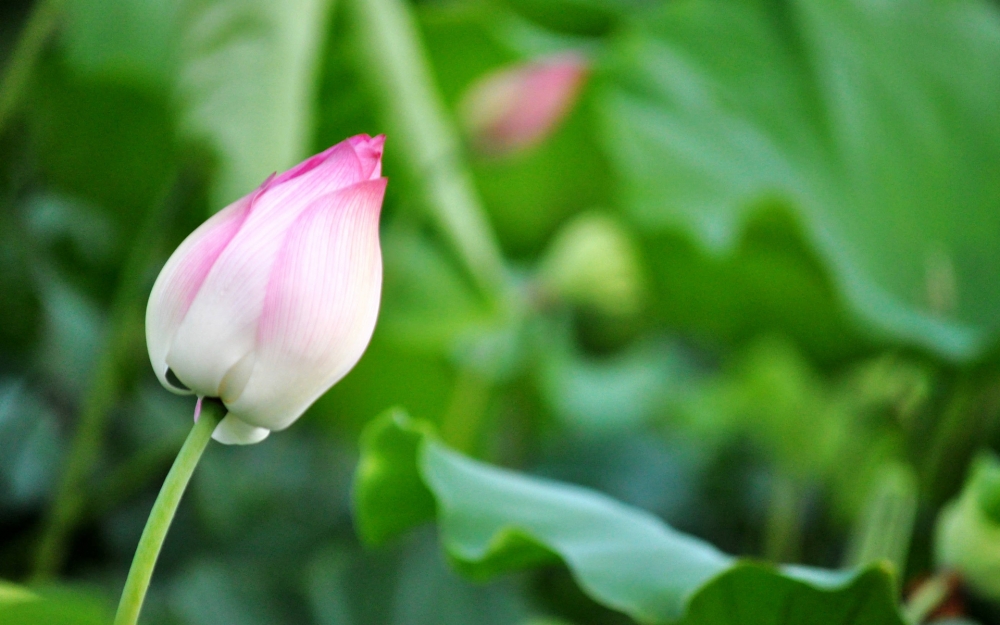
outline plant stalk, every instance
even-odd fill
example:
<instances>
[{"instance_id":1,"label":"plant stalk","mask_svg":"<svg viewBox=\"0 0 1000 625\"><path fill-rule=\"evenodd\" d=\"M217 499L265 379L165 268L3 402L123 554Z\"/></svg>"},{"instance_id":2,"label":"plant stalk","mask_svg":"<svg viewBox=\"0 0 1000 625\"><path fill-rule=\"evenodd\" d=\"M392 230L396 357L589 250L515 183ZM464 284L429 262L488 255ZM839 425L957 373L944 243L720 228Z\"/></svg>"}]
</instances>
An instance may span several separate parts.
<instances>
[{"instance_id":1,"label":"plant stalk","mask_svg":"<svg viewBox=\"0 0 1000 625\"><path fill-rule=\"evenodd\" d=\"M867 506L854 531L846 564L848 568L866 566L876 562L886 562L892 565L897 585L905 578L907 559L918 505L918 486L916 474L909 465L899 462L893 462L881 468L873 483Z\"/></svg>"},{"instance_id":2,"label":"plant stalk","mask_svg":"<svg viewBox=\"0 0 1000 625\"><path fill-rule=\"evenodd\" d=\"M481 433L486 415L492 388L490 381L483 375L466 365L459 368L450 404L443 415L440 429L442 438L451 447L469 455L476 456L476 448L480 442L478 438Z\"/></svg>"},{"instance_id":3,"label":"plant stalk","mask_svg":"<svg viewBox=\"0 0 1000 625\"><path fill-rule=\"evenodd\" d=\"M29 81L33 69L49 38L57 25L61 11L61 0L39 0L33 9L22 31L0 80L0 136L4 132L7 123L19 105Z\"/></svg>"},{"instance_id":4,"label":"plant stalk","mask_svg":"<svg viewBox=\"0 0 1000 625\"><path fill-rule=\"evenodd\" d=\"M460 257L482 293L493 301L503 300L507 286L504 263L499 246L486 218L484 209L476 193L469 168L462 155L458 133L437 89L410 5L402 0L351 0L350 5L358 29L363 73L373 81L392 131L391 139L399 148L409 172L409 176L419 188L438 226Z\"/></svg>"},{"instance_id":5,"label":"plant stalk","mask_svg":"<svg viewBox=\"0 0 1000 625\"><path fill-rule=\"evenodd\" d=\"M765 530L763 552L765 558L776 563L793 562L797 559L801 540L801 498L800 487L791 476L779 475L774 478Z\"/></svg>"},{"instance_id":6,"label":"plant stalk","mask_svg":"<svg viewBox=\"0 0 1000 625\"><path fill-rule=\"evenodd\" d=\"M944 412L932 432L929 447L923 456L921 464L923 485L928 499L933 505L939 505L952 496L961 487L969 460L976 450L990 439L997 426L1000 415L1000 380L995 369L990 367L977 371L963 372L956 382Z\"/></svg>"},{"instance_id":7,"label":"plant stalk","mask_svg":"<svg viewBox=\"0 0 1000 625\"><path fill-rule=\"evenodd\" d=\"M902 613L906 622L912 625L919 625L927 619L942 602L946 600L951 589L951 584L946 575L938 574L924 582L916 589L905 603L902 609Z\"/></svg>"},{"instance_id":8,"label":"plant stalk","mask_svg":"<svg viewBox=\"0 0 1000 625\"><path fill-rule=\"evenodd\" d=\"M159 493L142 534L123 590L114 625L136 625L159 554L176 511L193 473L204 451L211 439L212 433L225 414L225 409L219 401L205 400L199 419L192 429L176 458Z\"/></svg>"}]
</instances>

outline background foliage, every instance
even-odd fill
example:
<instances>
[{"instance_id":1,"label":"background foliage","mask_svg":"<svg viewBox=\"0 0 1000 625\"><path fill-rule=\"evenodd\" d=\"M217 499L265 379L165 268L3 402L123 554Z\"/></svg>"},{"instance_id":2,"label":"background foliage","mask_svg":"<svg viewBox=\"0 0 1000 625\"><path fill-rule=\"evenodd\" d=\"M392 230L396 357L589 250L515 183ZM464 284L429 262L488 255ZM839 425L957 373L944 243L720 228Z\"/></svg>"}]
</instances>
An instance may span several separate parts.
<instances>
[{"instance_id":1,"label":"background foliage","mask_svg":"<svg viewBox=\"0 0 1000 625\"><path fill-rule=\"evenodd\" d=\"M169 252L207 216L307 155L360 132L388 134L384 170L391 180L381 223L386 282L378 326L363 360L292 428L250 448L209 447L168 539L143 618L148 624L521 624L661 622L898 623L907 618L999 623L1000 520L994 462L984 455L963 491L971 457L997 446L1000 218L1000 8L988 0L505 0L396 2L387 0L120 0L13 0L0 5L0 504L0 580L0 623L105 623L160 482L188 429L192 404L159 388L146 360L142 321L148 289ZM487 72L571 49L586 56L587 84L567 116L539 144L508 154L482 154L462 128L462 95Z\"/></svg>"}]
</instances>

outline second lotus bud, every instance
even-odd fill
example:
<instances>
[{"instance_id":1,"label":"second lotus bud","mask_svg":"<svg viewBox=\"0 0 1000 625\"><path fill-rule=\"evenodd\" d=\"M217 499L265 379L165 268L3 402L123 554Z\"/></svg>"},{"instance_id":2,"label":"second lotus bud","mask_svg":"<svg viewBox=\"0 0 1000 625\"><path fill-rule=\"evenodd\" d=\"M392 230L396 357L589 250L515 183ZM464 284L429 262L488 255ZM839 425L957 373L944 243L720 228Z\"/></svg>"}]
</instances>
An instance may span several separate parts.
<instances>
[{"instance_id":1,"label":"second lotus bud","mask_svg":"<svg viewBox=\"0 0 1000 625\"><path fill-rule=\"evenodd\" d=\"M459 105L459 115L474 147L480 151L493 154L505 154L532 146L550 135L575 104L588 72L589 66L585 59L575 54L563 54L502 69L486 75L469 87Z\"/></svg>"}]
</instances>

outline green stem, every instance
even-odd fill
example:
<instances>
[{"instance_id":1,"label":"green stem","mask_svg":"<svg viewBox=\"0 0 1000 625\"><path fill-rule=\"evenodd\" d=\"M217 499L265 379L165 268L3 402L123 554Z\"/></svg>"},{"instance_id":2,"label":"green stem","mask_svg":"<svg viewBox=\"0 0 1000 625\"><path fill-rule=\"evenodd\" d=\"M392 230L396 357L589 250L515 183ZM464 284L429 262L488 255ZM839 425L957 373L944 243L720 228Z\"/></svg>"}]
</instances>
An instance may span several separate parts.
<instances>
[{"instance_id":1,"label":"green stem","mask_svg":"<svg viewBox=\"0 0 1000 625\"><path fill-rule=\"evenodd\" d=\"M60 0L40 0L35 6L14 48L0 83L0 135L2 135L8 121L20 102L34 67L49 37L56 27L60 13Z\"/></svg>"},{"instance_id":2,"label":"green stem","mask_svg":"<svg viewBox=\"0 0 1000 625\"><path fill-rule=\"evenodd\" d=\"M990 439L997 426L998 414L1000 410L1000 380L995 369L991 367L982 370L963 372L956 382L949 401L941 418L933 430L929 447L921 461L923 484L929 501L934 505L939 505L952 496L961 487L969 459L975 451Z\"/></svg>"},{"instance_id":3,"label":"green stem","mask_svg":"<svg viewBox=\"0 0 1000 625\"><path fill-rule=\"evenodd\" d=\"M874 481L867 506L855 529L848 557L845 563L848 567L861 567L877 562L886 562L892 565L898 585L904 579L908 553L917 509L918 491L917 477L910 465L894 462L882 467Z\"/></svg>"},{"instance_id":4,"label":"green stem","mask_svg":"<svg viewBox=\"0 0 1000 625\"><path fill-rule=\"evenodd\" d=\"M947 597L950 591L950 585L946 576L939 574L926 581L917 588L906 602L902 610L905 621L913 625L918 625L924 622Z\"/></svg>"},{"instance_id":5,"label":"green stem","mask_svg":"<svg viewBox=\"0 0 1000 625\"><path fill-rule=\"evenodd\" d=\"M433 216L483 293L494 300L502 300L507 287L503 259L498 245L475 191L470 171L461 154L459 135L435 86L430 66L409 4L401 0L354 0L350 3L356 21L363 73L374 81L392 129L391 140L397 147L409 171L410 178L418 185Z\"/></svg>"},{"instance_id":6,"label":"green stem","mask_svg":"<svg viewBox=\"0 0 1000 625\"><path fill-rule=\"evenodd\" d=\"M487 411L491 388L490 381L471 367L466 366L459 369L450 404L444 414L441 423L441 435L443 440L454 449L474 456Z\"/></svg>"},{"instance_id":7,"label":"green stem","mask_svg":"<svg viewBox=\"0 0 1000 625\"><path fill-rule=\"evenodd\" d=\"M151 209L124 262L110 310L106 338L96 364L94 373L81 404L80 417L49 515L46 520L34 562L33 582L38 583L50 580L62 564L67 538L83 512L84 506L85 483L99 454L107 419L118 398L122 384L123 361L135 354L143 336L143 312L149 275L161 259L163 239L174 209L181 203L177 195L180 182L172 182L171 188L160 202Z\"/></svg>"},{"instance_id":8,"label":"green stem","mask_svg":"<svg viewBox=\"0 0 1000 625\"><path fill-rule=\"evenodd\" d=\"M211 438L212 433L225 414L225 409L219 401L206 400L199 420L193 427L168 474L154 505L140 539L122 594L114 625L133 625L137 623L154 568L166 536L184 492L197 465Z\"/></svg>"},{"instance_id":9,"label":"green stem","mask_svg":"<svg viewBox=\"0 0 1000 625\"><path fill-rule=\"evenodd\" d=\"M763 553L765 558L774 562L792 562L797 559L801 536L801 505L800 490L794 479L787 476L779 475L774 478L765 530Z\"/></svg>"}]
</instances>

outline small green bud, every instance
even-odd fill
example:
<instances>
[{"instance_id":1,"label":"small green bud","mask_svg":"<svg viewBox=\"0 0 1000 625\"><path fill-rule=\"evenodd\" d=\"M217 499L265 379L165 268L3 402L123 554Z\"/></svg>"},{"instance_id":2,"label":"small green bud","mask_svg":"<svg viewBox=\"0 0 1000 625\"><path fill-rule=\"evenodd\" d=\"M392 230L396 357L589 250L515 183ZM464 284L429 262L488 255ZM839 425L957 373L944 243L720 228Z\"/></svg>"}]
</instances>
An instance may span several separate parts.
<instances>
[{"instance_id":1,"label":"small green bud","mask_svg":"<svg viewBox=\"0 0 1000 625\"><path fill-rule=\"evenodd\" d=\"M575 217L558 232L541 261L538 272L538 282L545 295L615 316L628 316L638 312L642 303L644 286L636 247L630 237L616 220L606 214L590 212Z\"/></svg>"},{"instance_id":2,"label":"small green bud","mask_svg":"<svg viewBox=\"0 0 1000 625\"><path fill-rule=\"evenodd\" d=\"M971 587L990 599L1000 599L1000 461L993 454L983 454L974 461L968 480L959 498L946 506L939 515L936 532L935 548L937 561L940 566L953 569L960 573Z\"/></svg>"}]
</instances>

